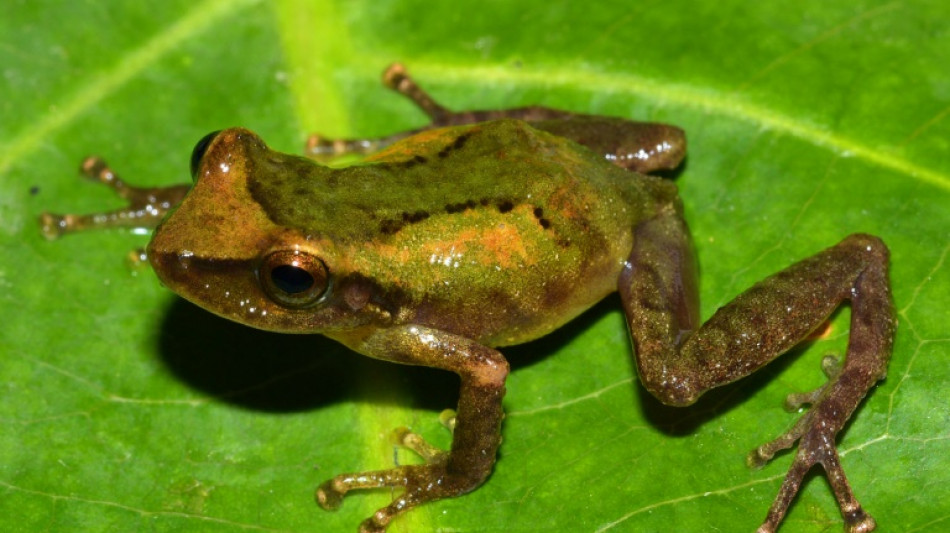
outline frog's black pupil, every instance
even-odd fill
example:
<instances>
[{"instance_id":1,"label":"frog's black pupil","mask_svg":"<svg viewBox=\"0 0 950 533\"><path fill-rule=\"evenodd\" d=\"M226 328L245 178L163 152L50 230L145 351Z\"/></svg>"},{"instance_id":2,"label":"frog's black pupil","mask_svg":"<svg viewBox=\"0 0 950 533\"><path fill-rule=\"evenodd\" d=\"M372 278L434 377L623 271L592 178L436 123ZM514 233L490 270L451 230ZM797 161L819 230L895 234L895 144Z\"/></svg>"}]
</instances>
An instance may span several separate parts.
<instances>
[{"instance_id":1,"label":"frog's black pupil","mask_svg":"<svg viewBox=\"0 0 950 533\"><path fill-rule=\"evenodd\" d=\"M280 265L271 270L271 278L275 286L285 293L293 295L307 291L313 286L315 280L309 272L302 268L290 265Z\"/></svg>"},{"instance_id":2,"label":"frog's black pupil","mask_svg":"<svg viewBox=\"0 0 950 533\"><path fill-rule=\"evenodd\" d=\"M197 172L201 161L208 147L212 141L220 131L214 131L203 137L195 146L191 155L190 168L193 179L197 179Z\"/></svg>"}]
</instances>

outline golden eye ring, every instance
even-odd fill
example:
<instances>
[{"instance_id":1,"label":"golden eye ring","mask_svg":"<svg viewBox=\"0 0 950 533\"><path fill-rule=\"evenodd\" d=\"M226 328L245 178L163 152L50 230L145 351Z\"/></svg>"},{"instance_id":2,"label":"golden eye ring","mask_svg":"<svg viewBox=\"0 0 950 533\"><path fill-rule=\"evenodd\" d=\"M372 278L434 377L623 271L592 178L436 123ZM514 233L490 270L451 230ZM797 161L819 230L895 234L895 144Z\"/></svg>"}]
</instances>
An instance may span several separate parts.
<instances>
[{"instance_id":1,"label":"golden eye ring","mask_svg":"<svg viewBox=\"0 0 950 533\"><path fill-rule=\"evenodd\" d=\"M329 271L326 265L320 258L305 252L296 250L280 250L271 253L264 257L258 270L258 279L263 289L271 298L282 306L295 309L308 307L322 301L329 292L330 282Z\"/></svg>"}]
</instances>

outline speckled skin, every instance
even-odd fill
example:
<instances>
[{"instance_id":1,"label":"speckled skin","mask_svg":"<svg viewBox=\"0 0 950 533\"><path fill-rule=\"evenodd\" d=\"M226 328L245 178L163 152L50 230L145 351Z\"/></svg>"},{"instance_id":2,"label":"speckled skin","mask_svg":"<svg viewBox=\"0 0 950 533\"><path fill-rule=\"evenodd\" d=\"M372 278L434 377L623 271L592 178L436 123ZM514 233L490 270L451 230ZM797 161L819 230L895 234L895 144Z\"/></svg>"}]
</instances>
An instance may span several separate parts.
<instances>
[{"instance_id":1,"label":"speckled skin","mask_svg":"<svg viewBox=\"0 0 950 533\"><path fill-rule=\"evenodd\" d=\"M792 397L792 403L812 405L792 430L753 452L749 462L758 465L799 441L798 453L759 533L775 532L808 469L821 463L836 494L848 532L871 531L876 526L854 497L838 459L834 439L870 388L885 375L896 325L887 274L888 250L877 237L857 234L758 283L700 323L693 251L674 184L640 172L676 168L685 153L685 140L679 128L539 108L453 113L437 105L396 64L385 73L386 84L411 98L433 118L431 126L381 139L344 141L311 137L307 153L316 158L351 152L377 152L360 165L334 170L303 158L271 151L249 130L229 129L207 138L195 149L195 187L158 229L149 246L148 257L162 281L184 297L220 315L265 330L326 334L365 355L398 363L440 368L462 376L452 450L441 453L405 431L403 442L424 457L427 464L337 476L317 488L317 502L326 509L337 509L349 490L393 486L406 488L395 500L362 523L360 532L383 532L395 516L423 503L468 492L480 486L491 472L498 447L508 364L497 347L529 341L557 328L611 292L619 291L634 343L641 382L661 402L688 406L705 391L748 375L801 341L847 299L852 305L851 339L844 362L826 361L827 384L812 393Z\"/></svg>"}]
</instances>

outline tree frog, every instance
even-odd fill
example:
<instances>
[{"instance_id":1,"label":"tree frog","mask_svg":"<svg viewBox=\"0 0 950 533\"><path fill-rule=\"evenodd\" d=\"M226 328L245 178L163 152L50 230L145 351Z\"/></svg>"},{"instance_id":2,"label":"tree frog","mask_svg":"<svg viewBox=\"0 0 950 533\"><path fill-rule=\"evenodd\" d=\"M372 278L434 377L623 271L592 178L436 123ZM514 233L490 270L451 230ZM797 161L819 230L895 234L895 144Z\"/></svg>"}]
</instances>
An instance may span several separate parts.
<instances>
[{"instance_id":1,"label":"tree frog","mask_svg":"<svg viewBox=\"0 0 950 533\"><path fill-rule=\"evenodd\" d=\"M673 126L532 107L495 111L452 112L434 101L397 63L384 73L384 84L414 101L432 120L424 128L370 140L309 139L306 158L272 151L253 133L240 127L212 133L198 143L191 158L194 185L189 188L141 189L127 186L98 158L87 160L83 171L113 186L133 203L129 209L98 217L43 215L48 237L90 226L142 224L160 219L165 209L181 201L160 223L147 248L148 259L163 283L183 297L219 315L261 329L292 333L321 333L364 355L396 363L434 367L459 374L461 385L451 449L443 452L404 430L400 441L425 459L425 464L338 475L318 487L315 500L325 509L337 509L349 491L385 487L403 488L397 498L361 523L361 532L383 532L397 516L427 502L461 495L480 487L491 474L499 445L508 363L499 348L535 339L555 330L612 292L619 291L642 385L664 404L691 405L704 392L750 374L799 343L847 299L852 307L850 342L843 363L828 357L823 365L829 382L815 391L789 396L791 407L811 406L788 432L752 452L749 462L759 465L798 442L797 454L759 532L776 531L810 467L820 463L838 501L847 532L871 532L876 524L854 497L839 460L834 439L871 387L885 376L896 324L888 278L888 250L879 238L858 233L754 285L703 322L699 319L695 260L676 185L649 173L677 168L685 154L684 132ZM362 163L333 169L313 161L347 153L371 154Z\"/></svg>"}]
</instances>

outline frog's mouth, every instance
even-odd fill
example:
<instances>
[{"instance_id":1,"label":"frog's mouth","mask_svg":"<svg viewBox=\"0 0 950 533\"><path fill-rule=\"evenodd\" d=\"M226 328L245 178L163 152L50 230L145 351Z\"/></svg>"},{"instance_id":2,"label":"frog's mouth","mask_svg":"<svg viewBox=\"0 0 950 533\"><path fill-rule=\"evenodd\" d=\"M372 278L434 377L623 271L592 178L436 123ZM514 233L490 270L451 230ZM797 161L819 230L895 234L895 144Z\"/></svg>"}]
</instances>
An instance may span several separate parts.
<instances>
[{"instance_id":1,"label":"frog's mouth","mask_svg":"<svg viewBox=\"0 0 950 533\"><path fill-rule=\"evenodd\" d=\"M250 326L269 329L267 325L269 312L268 307L272 305L258 288L253 262L248 260L233 260L203 259L187 252L179 253L160 253L149 250L149 260L161 282L170 289L189 301L218 315Z\"/></svg>"}]
</instances>

